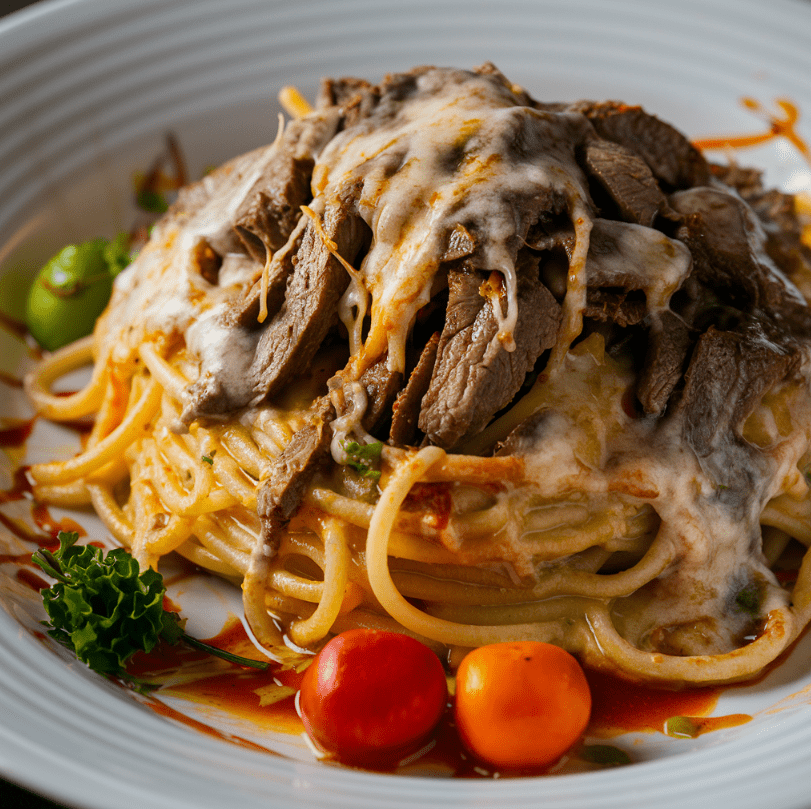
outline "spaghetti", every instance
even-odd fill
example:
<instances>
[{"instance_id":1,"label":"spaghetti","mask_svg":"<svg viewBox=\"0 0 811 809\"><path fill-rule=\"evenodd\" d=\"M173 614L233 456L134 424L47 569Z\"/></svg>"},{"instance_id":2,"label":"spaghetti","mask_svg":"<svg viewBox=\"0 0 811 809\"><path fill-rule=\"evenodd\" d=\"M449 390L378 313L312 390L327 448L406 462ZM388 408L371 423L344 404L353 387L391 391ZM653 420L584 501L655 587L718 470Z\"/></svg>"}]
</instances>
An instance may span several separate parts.
<instances>
[{"instance_id":1,"label":"spaghetti","mask_svg":"<svg viewBox=\"0 0 811 809\"><path fill-rule=\"evenodd\" d=\"M270 146L237 158L183 191L116 289L92 336L47 357L25 383L38 412L55 421L94 416L94 429L77 457L31 466L36 498L69 507L91 503L110 531L147 568L172 551L242 586L247 620L270 655L282 659L291 647L316 648L331 634L353 626L386 627L413 634L444 654L506 639L539 639L563 646L589 663L635 680L675 685L726 682L753 677L793 642L811 617L811 556L803 555L793 586L783 587L775 572L811 544L811 502L804 473L811 441L810 312L787 275L805 272L805 246L792 241L793 266L776 266L786 242L770 238L777 226L668 125L627 104L539 104L488 65L471 72L421 68L374 86L356 79L327 82L314 109L288 89L293 118ZM93 360L89 386L70 397L51 393L55 379ZM722 209L745 237L739 244L712 217ZM705 232L726 234L721 248Z\"/></svg>"}]
</instances>

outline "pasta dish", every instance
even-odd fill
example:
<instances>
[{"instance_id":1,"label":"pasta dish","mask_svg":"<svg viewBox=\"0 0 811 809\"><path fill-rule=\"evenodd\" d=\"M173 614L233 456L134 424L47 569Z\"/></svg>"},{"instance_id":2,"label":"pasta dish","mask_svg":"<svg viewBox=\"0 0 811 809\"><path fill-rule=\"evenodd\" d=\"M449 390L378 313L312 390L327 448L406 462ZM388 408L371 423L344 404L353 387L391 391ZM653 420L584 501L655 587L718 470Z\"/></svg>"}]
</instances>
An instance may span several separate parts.
<instances>
[{"instance_id":1,"label":"pasta dish","mask_svg":"<svg viewBox=\"0 0 811 809\"><path fill-rule=\"evenodd\" d=\"M380 627L411 633L452 661L469 648L511 639L539 639L564 647L588 664L634 680L669 685L721 683L753 677L791 645L811 617L811 556L792 566L811 542L811 502L805 475L811 438L811 313L800 289L811 289L810 265L791 197L764 188L756 171L710 165L679 131L638 107L616 102L540 103L488 64L471 71L423 67L372 84L360 79L325 80L313 108L288 91L290 116L272 143L226 163L182 191L130 268L121 274L93 335L47 357L26 385L40 413L54 420L94 416L93 430L78 456L31 467L37 499L69 507L90 505L145 569L173 551L242 587L246 619L257 641L277 660L350 627ZM90 361L95 369L87 387L67 397L51 393L57 378Z\"/></svg>"}]
</instances>

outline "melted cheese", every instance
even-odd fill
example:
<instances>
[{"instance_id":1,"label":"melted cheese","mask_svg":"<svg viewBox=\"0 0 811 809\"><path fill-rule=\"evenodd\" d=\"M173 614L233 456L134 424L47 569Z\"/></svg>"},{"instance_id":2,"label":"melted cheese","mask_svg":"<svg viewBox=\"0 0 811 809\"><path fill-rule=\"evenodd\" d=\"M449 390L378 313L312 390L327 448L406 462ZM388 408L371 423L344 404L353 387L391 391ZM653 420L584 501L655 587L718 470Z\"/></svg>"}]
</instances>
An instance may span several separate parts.
<instances>
[{"instance_id":1,"label":"melted cheese","mask_svg":"<svg viewBox=\"0 0 811 809\"><path fill-rule=\"evenodd\" d=\"M323 151L314 169L313 190L328 205L338 205L360 185L358 209L372 231L373 241L360 270L372 298L371 325L359 371L387 352L390 370L404 371L406 339L419 309L429 301L433 283L451 234L460 224L475 236L478 245L469 263L479 269L502 273L508 302L506 314L495 307L499 322L499 338L508 350L514 349L513 331L517 316L517 283L514 258L532 213L540 207L560 206L570 211L587 209L586 183L572 153L587 124L580 115L551 113L520 105L520 99L496 78L457 71L430 70L416 78L416 90L393 109L383 101L368 119L336 136Z\"/></svg>"}]
</instances>

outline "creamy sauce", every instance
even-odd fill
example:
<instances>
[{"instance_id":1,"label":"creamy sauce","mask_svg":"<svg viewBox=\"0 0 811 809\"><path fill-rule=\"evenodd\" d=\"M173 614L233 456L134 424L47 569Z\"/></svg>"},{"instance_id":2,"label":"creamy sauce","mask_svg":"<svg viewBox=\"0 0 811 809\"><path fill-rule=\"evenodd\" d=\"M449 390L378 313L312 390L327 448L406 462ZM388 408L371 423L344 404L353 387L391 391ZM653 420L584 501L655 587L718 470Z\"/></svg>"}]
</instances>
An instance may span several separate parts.
<instances>
[{"instance_id":1,"label":"creamy sauce","mask_svg":"<svg viewBox=\"0 0 811 809\"><path fill-rule=\"evenodd\" d=\"M622 410L622 383L609 390L600 379L623 381L618 369L609 367L608 358L569 355L566 369L556 377L554 390L542 406L551 409L535 434L525 437L518 452L525 459L533 490L545 497L559 497L567 492L585 492L598 504L605 495L652 505L661 519L655 543L670 549L671 563L653 582L632 595L617 600L612 611L621 635L641 649L672 648L676 654L719 654L739 647L754 617L735 607L736 594L755 582L761 593L758 617L789 604L789 593L777 581L760 552L760 515L767 502L779 492L799 486L807 490L797 467L807 447L806 425L811 418L811 398L807 381L791 404L794 433L776 438L773 444L753 457L748 473L751 486L742 505L709 468L705 468L685 440L679 411L664 419L630 418ZM529 550L519 527L513 529L513 557L520 559ZM806 370L809 364L808 346L803 353Z\"/></svg>"}]
</instances>

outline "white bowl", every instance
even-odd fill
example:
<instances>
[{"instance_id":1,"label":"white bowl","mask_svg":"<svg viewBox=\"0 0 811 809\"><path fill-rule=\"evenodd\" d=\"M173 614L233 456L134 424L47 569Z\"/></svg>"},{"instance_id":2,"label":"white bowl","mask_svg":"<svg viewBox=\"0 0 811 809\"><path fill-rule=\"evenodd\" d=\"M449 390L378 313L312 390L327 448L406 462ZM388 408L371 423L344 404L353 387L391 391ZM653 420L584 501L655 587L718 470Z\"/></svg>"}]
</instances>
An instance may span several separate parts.
<instances>
[{"instance_id":1,"label":"white bowl","mask_svg":"<svg viewBox=\"0 0 811 809\"><path fill-rule=\"evenodd\" d=\"M490 61L540 99L619 98L642 105L694 136L762 130L765 124L739 103L750 96L770 107L782 96L811 111L811 5L797 0L612 0L412 0L408 2L300 0L47 0L0 20L0 307L19 316L26 287L41 262L66 242L115 233L131 221L131 176L148 165L169 129L178 134L194 177L210 165L272 139L275 133L278 89L292 83L311 98L322 75L358 75L377 80L386 73L428 63L467 67ZM642 762L626 768L576 775L483 782L374 775L319 764L298 741L281 758L238 747L158 718L133 699L42 643L33 632L41 613L4 573L0 584L0 773L75 806L150 809L296 807L546 807L560 809L735 806L780 809L808 806L807 784L811 783L811 717L808 639L765 681L721 698L718 713L752 713L749 724L682 743L654 733L626 739ZM790 145L776 141L738 157L767 169L767 180L790 190L810 187L808 166ZM18 391L3 388L2 416L29 412ZM2 338L3 369L17 370L27 359ZM32 449L49 452L49 432Z\"/></svg>"}]
</instances>

